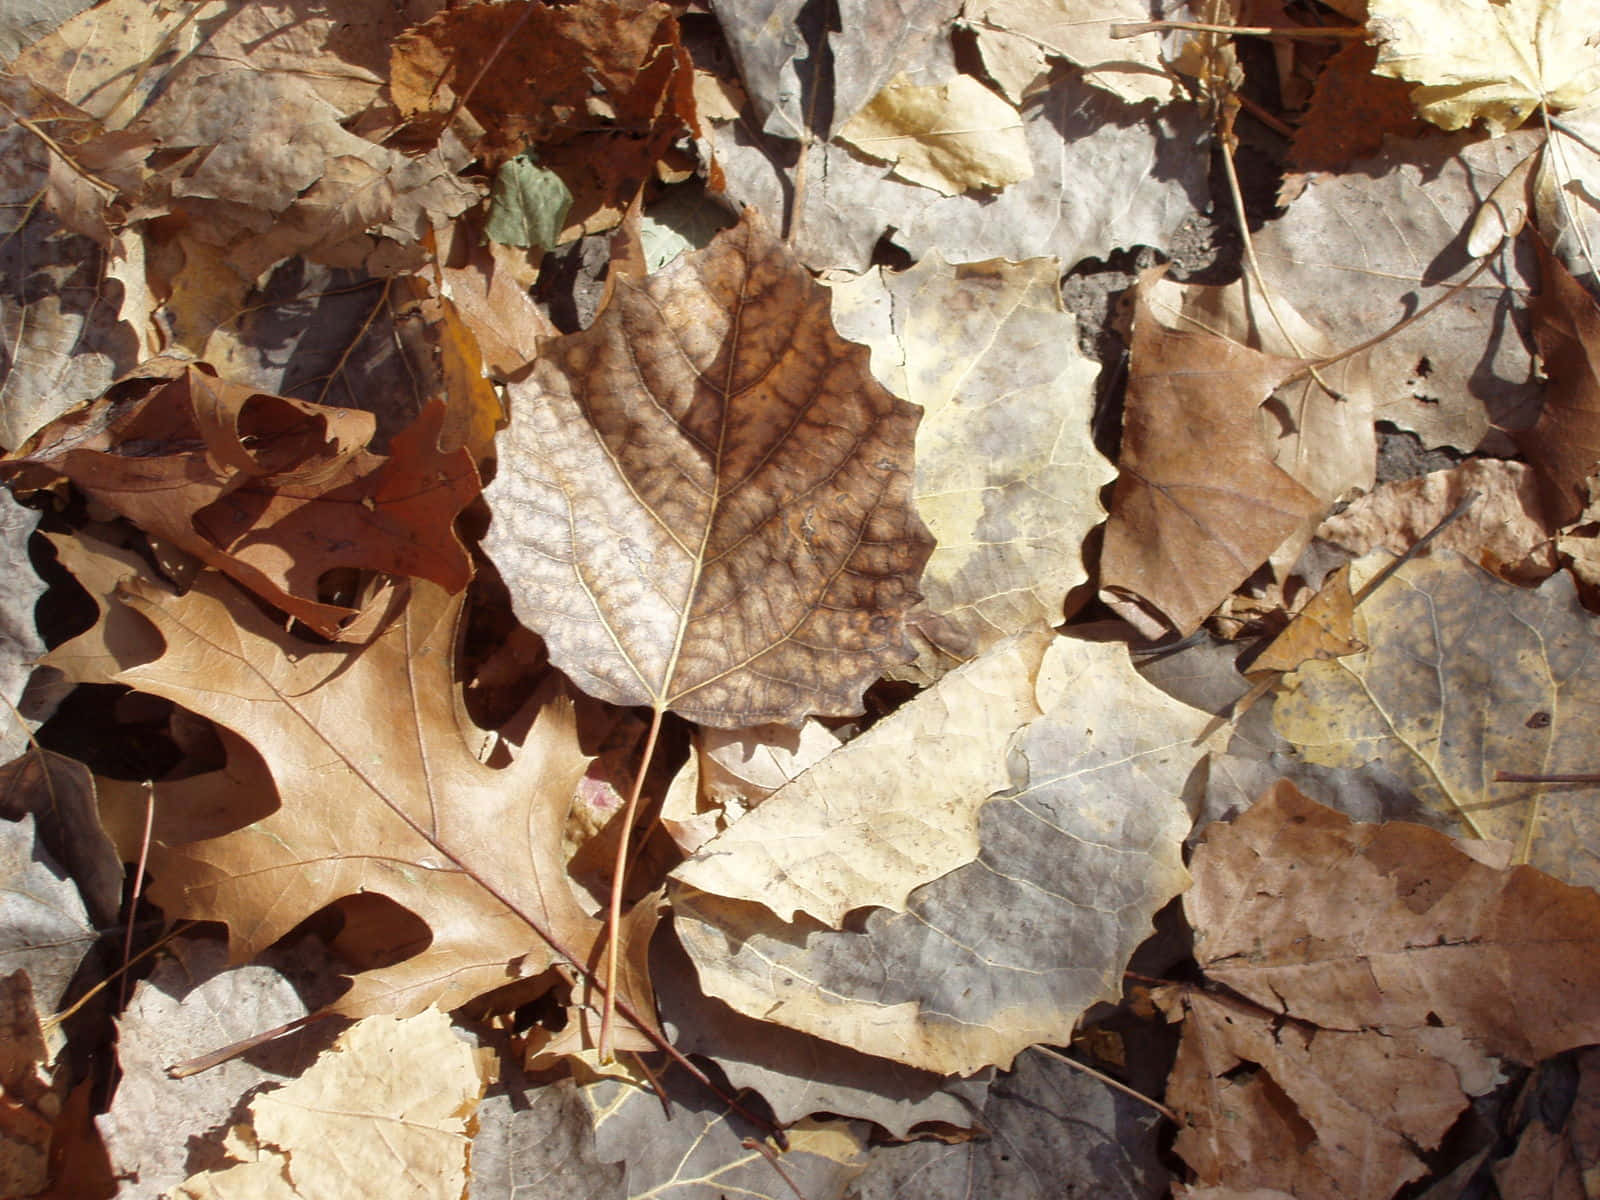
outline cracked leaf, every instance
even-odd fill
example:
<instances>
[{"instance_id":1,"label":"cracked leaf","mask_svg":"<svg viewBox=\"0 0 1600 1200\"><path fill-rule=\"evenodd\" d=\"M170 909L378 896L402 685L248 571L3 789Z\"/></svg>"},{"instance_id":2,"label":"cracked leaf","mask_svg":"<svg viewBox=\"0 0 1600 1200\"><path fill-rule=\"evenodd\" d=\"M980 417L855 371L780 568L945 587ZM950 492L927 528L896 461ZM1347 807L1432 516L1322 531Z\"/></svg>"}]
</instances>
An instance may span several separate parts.
<instances>
[{"instance_id":1,"label":"cracked leaf","mask_svg":"<svg viewBox=\"0 0 1600 1200\"><path fill-rule=\"evenodd\" d=\"M620 276L611 302L590 329L545 343L528 380L510 385L512 424L501 445L498 476L484 493L494 515L484 546L510 588L517 617L547 639L552 661L588 693L613 703L653 705L706 724L731 727L858 711L863 686L909 656L903 627L931 541L911 508L911 452L917 412L871 379L864 349L839 339L828 319L828 295L753 214L739 226L643 281Z\"/></svg>"}]
</instances>

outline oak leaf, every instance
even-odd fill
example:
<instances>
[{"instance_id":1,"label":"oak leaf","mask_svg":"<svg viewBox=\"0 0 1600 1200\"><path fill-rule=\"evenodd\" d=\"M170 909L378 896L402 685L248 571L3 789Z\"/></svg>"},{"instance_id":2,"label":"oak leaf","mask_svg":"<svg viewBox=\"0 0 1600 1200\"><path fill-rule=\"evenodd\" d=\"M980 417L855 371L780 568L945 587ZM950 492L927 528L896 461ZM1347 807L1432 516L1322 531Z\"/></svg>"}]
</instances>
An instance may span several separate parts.
<instances>
[{"instance_id":1,"label":"oak leaf","mask_svg":"<svg viewBox=\"0 0 1600 1200\"><path fill-rule=\"evenodd\" d=\"M227 580L207 572L180 598L146 579L123 577L103 603L151 624L165 646L153 660L138 647L123 650L124 662L64 645L50 659L83 681L114 682L171 699L248 739L263 754L277 787L280 806L241 829L187 842L180 832L152 848L150 896L170 914L225 922L235 960L250 959L314 912L348 894L377 893L426 922L432 936L417 954L361 974L335 1007L345 1014L416 1013L433 1002L448 1008L559 962L585 964L601 928L581 904L561 857L562 821L588 761L579 751L571 708L560 704L543 711L510 767L495 771L469 749L451 674L460 599L420 582L379 636L363 647L311 646L291 639ZM80 579L98 577L82 538L57 548Z\"/></svg>"},{"instance_id":2,"label":"oak leaf","mask_svg":"<svg viewBox=\"0 0 1600 1200\"><path fill-rule=\"evenodd\" d=\"M669 708L704 724L731 727L858 711L861 688L908 655L903 622L932 542L911 508L911 455L917 412L871 379L865 348L842 341L829 323L827 294L752 213L739 226L645 280L619 278L611 301L588 330L546 343L527 381L511 384L512 424L502 443L498 475L484 494L495 517L483 545L509 585L518 618L546 637L553 662L588 693L613 703Z\"/></svg>"},{"instance_id":3,"label":"oak leaf","mask_svg":"<svg viewBox=\"0 0 1600 1200\"><path fill-rule=\"evenodd\" d=\"M1300 525L1323 508L1319 499L1270 460L1255 410L1298 365L1292 360L1274 357L1214 335L1159 325L1143 292L1149 280L1141 284L1134 324L1119 466L1101 558L1102 592L1147 633L1159 634L1165 625L1186 636Z\"/></svg>"},{"instance_id":4,"label":"oak leaf","mask_svg":"<svg viewBox=\"0 0 1600 1200\"><path fill-rule=\"evenodd\" d=\"M1187 1013L1185 1033L1166 1098L1186 1119L1176 1147L1207 1184L1276 1187L1302 1198L1384 1198L1426 1169L1414 1151L1435 1147L1469 1099L1499 1082L1493 1057L1528 1064L1600 1038L1600 901L1590 889L1567 886L1527 866L1498 870L1473 859L1443 833L1408 823L1356 824L1280 782L1235 823L1212 825L1191 863L1196 883L1184 899L1201 968L1226 994L1174 988L1164 1002Z\"/></svg>"},{"instance_id":5,"label":"oak leaf","mask_svg":"<svg viewBox=\"0 0 1600 1200\"><path fill-rule=\"evenodd\" d=\"M1334 661L1309 663L1284 678L1274 712L1277 728L1314 763L1355 768L1376 760L1412 786L1424 806L1466 833L1514 842L1519 859L1572 884L1600 883L1596 860L1595 784L1576 782L1557 787L1527 782L1496 782L1496 771L1541 775L1595 771L1592 711L1600 660L1592 616L1579 605L1571 577L1558 572L1535 591L1507 584L1451 552L1407 562L1357 608L1355 634L1369 649ZM1391 558L1380 552L1358 562L1351 582L1360 585Z\"/></svg>"},{"instance_id":6,"label":"oak leaf","mask_svg":"<svg viewBox=\"0 0 1600 1200\"><path fill-rule=\"evenodd\" d=\"M213 565L326 637L336 637L356 610L318 600L317 580L334 567L356 567L427 579L452 592L466 587L472 567L451 523L479 489L471 455L464 447L445 454L438 445L443 409L437 402L381 456L361 448L374 428L369 414L268 395L219 379L199 365L151 364L152 378L124 381L94 405L61 418L0 463L0 473L38 487L58 474L145 530Z\"/></svg>"}]
</instances>

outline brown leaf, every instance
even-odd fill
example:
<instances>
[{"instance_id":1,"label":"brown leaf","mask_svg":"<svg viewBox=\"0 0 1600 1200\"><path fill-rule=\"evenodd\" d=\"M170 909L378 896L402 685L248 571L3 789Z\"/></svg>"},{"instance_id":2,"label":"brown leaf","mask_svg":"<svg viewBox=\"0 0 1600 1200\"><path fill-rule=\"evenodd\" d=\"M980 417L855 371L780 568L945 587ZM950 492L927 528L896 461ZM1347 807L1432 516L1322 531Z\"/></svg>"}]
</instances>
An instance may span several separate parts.
<instances>
[{"instance_id":1,"label":"brown leaf","mask_svg":"<svg viewBox=\"0 0 1600 1200\"><path fill-rule=\"evenodd\" d=\"M1600 1038L1600 897L1524 866L1499 871L1472 859L1443 833L1400 822L1365 826L1312 802L1282 782L1232 825L1212 825L1191 864L1195 880L1184 907L1196 931L1195 954L1208 978L1242 1000L1185 989L1180 997L1191 1018L1167 1099L1187 1117L1178 1148L1208 1183L1278 1187L1299 1197L1384 1198L1425 1169L1411 1147L1434 1148L1468 1098L1496 1082L1490 1055L1526 1064Z\"/></svg>"},{"instance_id":2,"label":"brown leaf","mask_svg":"<svg viewBox=\"0 0 1600 1200\"><path fill-rule=\"evenodd\" d=\"M1273 463L1264 446L1256 410L1297 364L1261 353L1214 335L1166 328L1158 324L1143 294L1143 282L1134 325L1119 468L1101 559L1101 585L1113 600L1132 600L1120 610L1153 633L1164 623L1187 635L1305 519L1323 508L1316 497ZM1140 601L1158 614L1153 624Z\"/></svg>"},{"instance_id":3,"label":"brown leaf","mask_svg":"<svg viewBox=\"0 0 1600 1200\"><path fill-rule=\"evenodd\" d=\"M1546 518L1556 527L1577 519L1588 501L1586 481L1600 462L1600 309L1591 295L1547 249L1542 239L1534 239L1540 255L1542 287L1532 309L1534 332L1547 379L1538 421L1515 440L1539 477Z\"/></svg>"},{"instance_id":4,"label":"brown leaf","mask_svg":"<svg viewBox=\"0 0 1600 1200\"><path fill-rule=\"evenodd\" d=\"M487 499L495 516L484 546L510 587L518 617L546 637L553 661L589 693L613 703L668 707L702 723L730 727L858 711L861 688L888 667L909 658L903 621L932 542L910 507L912 446L917 411L871 379L865 349L842 341L829 324L827 294L754 215L643 282L624 279L591 329L548 343L527 381L510 386L513 421Z\"/></svg>"},{"instance_id":5,"label":"brown leaf","mask_svg":"<svg viewBox=\"0 0 1600 1200\"><path fill-rule=\"evenodd\" d=\"M437 448L442 409L434 404L414 426L395 438L387 459L360 448L372 431L368 414L251 392L192 365L173 368L172 377L129 381L115 388L95 405L62 418L0 464L0 471L38 486L56 472L147 531L212 564L323 635L336 638L355 610L317 600L318 579L331 568L354 567L427 579L457 592L470 580L470 562L451 528L455 516L477 493L477 476L467 449L444 453Z\"/></svg>"},{"instance_id":6,"label":"brown leaf","mask_svg":"<svg viewBox=\"0 0 1600 1200\"><path fill-rule=\"evenodd\" d=\"M153 898L167 913L226 922L235 959L251 958L312 913L345 895L375 892L428 923L432 939L414 956L365 972L336 1005L344 1014L415 1013L433 1002L449 1008L558 962L585 964L600 931L566 877L560 849L562 821L587 760L579 751L570 707L559 705L542 713L510 768L495 771L475 758L458 717L452 657L460 600L422 583L382 634L361 648L295 643L228 581L208 572L181 598L140 577L125 578L105 604L138 612L158 629L167 647L158 659L107 671L101 658L75 658L72 642L60 649L60 666L79 665L81 678L118 683L170 698L249 739L268 762L281 800L277 810L221 837L152 847ZM80 542L60 546L69 567L90 555Z\"/></svg>"},{"instance_id":7,"label":"brown leaf","mask_svg":"<svg viewBox=\"0 0 1600 1200\"><path fill-rule=\"evenodd\" d=\"M1380 154L1385 136L1414 137L1424 129L1409 100L1410 88L1399 80L1385 78L1371 73L1377 57L1376 47L1354 41L1345 45L1324 64L1318 75L1311 101L1296 128L1288 160L1299 172L1334 171L1346 167L1352 160Z\"/></svg>"}]
</instances>

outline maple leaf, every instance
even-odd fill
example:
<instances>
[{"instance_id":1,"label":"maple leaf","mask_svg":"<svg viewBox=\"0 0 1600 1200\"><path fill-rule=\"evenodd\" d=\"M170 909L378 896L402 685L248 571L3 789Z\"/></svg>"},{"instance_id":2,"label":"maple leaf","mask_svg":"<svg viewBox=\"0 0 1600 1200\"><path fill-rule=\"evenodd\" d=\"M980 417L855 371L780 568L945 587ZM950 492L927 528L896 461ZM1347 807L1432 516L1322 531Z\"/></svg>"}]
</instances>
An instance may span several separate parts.
<instances>
[{"instance_id":1,"label":"maple leaf","mask_svg":"<svg viewBox=\"0 0 1600 1200\"><path fill-rule=\"evenodd\" d=\"M445 454L437 447L444 408L435 402L412 427L396 437L386 458L360 448L374 429L370 414L257 393L214 377L202 365L151 364L153 377L123 382L94 405L61 418L0 462L0 474L40 487L57 473L144 529L217 567L324 636L335 637L356 611L317 600L318 579L333 567L357 567L429 579L450 591L461 591L470 579L471 565L451 526L456 515L478 493L477 476L466 448Z\"/></svg>"},{"instance_id":2,"label":"maple leaf","mask_svg":"<svg viewBox=\"0 0 1600 1200\"><path fill-rule=\"evenodd\" d=\"M903 614L920 598L914 586L933 543L909 505L916 409L883 390L867 370L867 350L841 340L828 321L828 295L751 213L735 229L642 282L623 277L591 329L547 342L527 381L510 385L512 425L502 444L498 476L484 492L495 518L483 545L511 589L517 616L547 639L552 661L587 692L615 704L644 704L724 728L858 711L860 690L888 667L908 659Z\"/></svg>"},{"instance_id":3,"label":"maple leaf","mask_svg":"<svg viewBox=\"0 0 1600 1200\"><path fill-rule=\"evenodd\" d=\"M277 810L222 836L153 847L151 897L170 913L226 922L235 959L250 959L321 907L354 893L378 893L427 922L432 937L417 955L362 974L336 1006L346 1014L415 1013L432 1003L448 1008L558 962L585 964L601 927L580 905L561 858L562 820L588 760L579 751L570 707L545 710L510 767L498 771L479 762L466 743L451 670L461 600L422 582L376 639L358 648L301 645L282 633L243 593L219 576L204 573L183 597L94 557L81 540L58 545L65 562L113 608L130 610L154 625L165 645L154 660L125 645L121 666L67 642L48 660L82 679L115 682L167 697L247 738L265 757L280 799Z\"/></svg>"}]
</instances>

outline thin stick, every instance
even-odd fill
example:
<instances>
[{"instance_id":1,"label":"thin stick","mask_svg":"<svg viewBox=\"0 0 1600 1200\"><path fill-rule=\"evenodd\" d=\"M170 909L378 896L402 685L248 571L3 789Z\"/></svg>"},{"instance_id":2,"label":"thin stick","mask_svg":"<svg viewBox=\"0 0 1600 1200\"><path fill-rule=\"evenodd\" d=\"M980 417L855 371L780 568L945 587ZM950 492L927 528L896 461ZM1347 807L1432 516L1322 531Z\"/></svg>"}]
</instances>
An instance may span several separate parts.
<instances>
[{"instance_id":1,"label":"thin stick","mask_svg":"<svg viewBox=\"0 0 1600 1200\"><path fill-rule=\"evenodd\" d=\"M1330 38L1346 40L1365 40L1368 31L1358 27L1299 27L1237 26L1178 21L1148 21L1135 23L1112 23L1109 28L1109 36L1114 39L1130 38L1153 32L1180 31L1275 38Z\"/></svg>"},{"instance_id":2,"label":"thin stick","mask_svg":"<svg viewBox=\"0 0 1600 1200\"><path fill-rule=\"evenodd\" d=\"M44 1025L52 1028L65 1022L114 980L122 978L129 969L173 940L198 925L198 921L182 921L128 961L123 967L112 973L89 989L70 1006L46 1019Z\"/></svg>"},{"instance_id":3,"label":"thin stick","mask_svg":"<svg viewBox=\"0 0 1600 1200\"><path fill-rule=\"evenodd\" d=\"M1468 491L1452 510L1448 513L1401 555L1388 564L1369 580L1354 596L1353 604L1358 607L1363 603L1397 571L1407 562L1417 557L1451 524L1462 516L1469 507L1479 499L1482 493L1476 489Z\"/></svg>"},{"instance_id":4,"label":"thin stick","mask_svg":"<svg viewBox=\"0 0 1600 1200\"><path fill-rule=\"evenodd\" d=\"M776 1154L763 1142L757 1139L747 1137L741 1140L741 1147L759 1151L800 1200L810 1200L780 1163Z\"/></svg>"},{"instance_id":5,"label":"thin stick","mask_svg":"<svg viewBox=\"0 0 1600 1200\"><path fill-rule=\"evenodd\" d=\"M1145 1105L1177 1124L1182 1125L1180 1117L1171 1109L1152 1098L1148 1097L1117 1080L1085 1064L1072 1059L1046 1046L1038 1045L1033 1048L1054 1059L1092 1077L1108 1086Z\"/></svg>"},{"instance_id":6,"label":"thin stick","mask_svg":"<svg viewBox=\"0 0 1600 1200\"><path fill-rule=\"evenodd\" d=\"M146 778L144 785L146 792L146 813L139 854L134 876L127 914L127 922L123 952L123 965L119 990L119 1007L125 1007L127 1002L127 968L131 959L135 917L142 890L142 882L148 860L148 854L153 828L153 817L155 804L153 782Z\"/></svg>"},{"instance_id":7,"label":"thin stick","mask_svg":"<svg viewBox=\"0 0 1600 1200\"><path fill-rule=\"evenodd\" d=\"M652 761L663 717L663 708L658 704L653 710L652 719L642 756L624 813L617 845L607 922L606 963L602 1017L598 1048L601 1062L612 1060L612 1027L615 1005L617 966L620 953L620 931L622 896L626 878L630 837L646 773Z\"/></svg>"}]
</instances>

